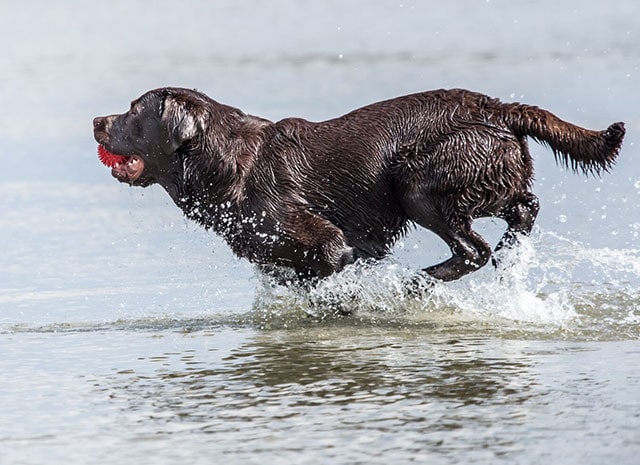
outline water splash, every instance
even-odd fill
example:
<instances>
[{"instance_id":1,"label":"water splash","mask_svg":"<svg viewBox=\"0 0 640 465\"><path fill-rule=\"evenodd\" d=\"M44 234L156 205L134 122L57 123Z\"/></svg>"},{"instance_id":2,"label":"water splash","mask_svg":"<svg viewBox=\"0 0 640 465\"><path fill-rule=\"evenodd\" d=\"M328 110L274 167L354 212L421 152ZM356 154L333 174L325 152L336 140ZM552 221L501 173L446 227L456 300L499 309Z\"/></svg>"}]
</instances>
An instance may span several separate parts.
<instances>
[{"instance_id":1,"label":"water splash","mask_svg":"<svg viewBox=\"0 0 640 465\"><path fill-rule=\"evenodd\" d=\"M349 313L351 324L424 325L440 329L497 331L502 332L533 333L541 337L562 335L572 337L603 339L640 337L637 323L640 319L640 250L595 249L555 234L536 230L531 237L523 238L518 248L502 251L500 258L501 264L498 270L487 267L459 281L451 283L432 283L425 280L418 282L422 292L407 292L407 283L415 279L415 272L389 259L374 263L367 262L348 267L342 273L329 277L310 290L284 288L263 277L258 289L254 309L260 327L279 327L304 323L310 318L320 321L340 319L340 314Z\"/></svg>"},{"instance_id":2,"label":"water splash","mask_svg":"<svg viewBox=\"0 0 640 465\"><path fill-rule=\"evenodd\" d=\"M488 266L456 282L436 284L425 279L416 281L415 270L390 258L379 262L366 262L347 267L343 272L332 276L310 289L280 286L260 274L252 307L207 308L208 304L196 296L189 307L179 311L168 300L161 315L155 309L147 314L118 312L118 321L57 323L41 326L22 324L0 327L0 332L73 332L118 330L135 331L205 331L218 326L241 328L269 329L346 326L356 328L389 327L447 333L447 337L490 335L502 338L541 339L617 340L640 339L640 251L636 249L596 249L553 233L536 230L531 237L522 239L521 247L501 253L501 267L497 270ZM184 283L172 286L173 291L182 290L188 297L194 288ZM94 292L98 295L105 291L102 286ZM413 291L409 292L407 283L413 283Z\"/></svg>"}]
</instances>

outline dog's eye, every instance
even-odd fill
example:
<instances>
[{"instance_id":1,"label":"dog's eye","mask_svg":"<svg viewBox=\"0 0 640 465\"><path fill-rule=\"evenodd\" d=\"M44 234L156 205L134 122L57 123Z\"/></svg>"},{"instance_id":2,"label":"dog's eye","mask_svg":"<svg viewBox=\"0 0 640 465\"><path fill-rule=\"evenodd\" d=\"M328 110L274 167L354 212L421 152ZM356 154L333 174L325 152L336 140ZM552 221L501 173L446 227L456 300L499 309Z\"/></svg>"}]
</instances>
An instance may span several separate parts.
<instances>
[{"instance_id":1,"label":"dog's eye","mask_svg":"<svg viewBox=\"0 0 640 465\"><path fill-rule=\"evenodd\" d=\"M131 107L130 111L129 109L129 113L131 116L135 116L138 115L138 108L136 107Z\"/></svg>"}]
</instances>

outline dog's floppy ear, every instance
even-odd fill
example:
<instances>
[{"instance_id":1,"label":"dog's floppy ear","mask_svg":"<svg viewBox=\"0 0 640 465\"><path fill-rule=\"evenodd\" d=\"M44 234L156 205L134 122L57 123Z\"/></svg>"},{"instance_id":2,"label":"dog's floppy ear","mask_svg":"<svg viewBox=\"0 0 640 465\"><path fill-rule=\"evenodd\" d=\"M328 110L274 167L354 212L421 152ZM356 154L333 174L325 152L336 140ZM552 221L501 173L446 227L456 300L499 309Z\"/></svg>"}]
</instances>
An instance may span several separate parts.
<instances>
[{"instance_id":1,"label":"dog's floppy ear","mask_svg":"<svg viewBox=\"0 0 640 465\"><path fill-rule=\"evenodd\" d=\"M171 95L167 95L164 99L161 111L161 121L164 131L163 140L166 153L173 153L185 142L195 137L201 129L201 122L196 108L188 102L178 99Z\"/></svg>"}]
</instances>

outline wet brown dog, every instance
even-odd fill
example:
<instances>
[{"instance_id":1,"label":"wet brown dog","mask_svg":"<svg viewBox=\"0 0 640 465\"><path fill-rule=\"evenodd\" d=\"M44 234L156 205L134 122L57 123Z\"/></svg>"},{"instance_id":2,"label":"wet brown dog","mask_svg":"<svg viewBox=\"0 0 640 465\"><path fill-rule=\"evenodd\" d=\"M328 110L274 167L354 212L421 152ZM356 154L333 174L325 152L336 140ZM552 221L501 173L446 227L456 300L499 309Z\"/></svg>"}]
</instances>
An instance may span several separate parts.
<instances>
[{"instance_id":1,"label":"wet brown dog","mask_svg":"<svg viewBox=\"0 0 640 465\"><path fill-rule=\"evenodd\" d=\"M188 217L221 234L236 254L270 270L281 266L293 268L300 277L325 277L360 258L380 258L388 254L392 243L405 233L409 224L416 223L433 231L450 246L452 258L423 270L439 280L454 280L486 264L492 255L490 245L472 229L473 218L495 216L504 219L509 227L496 248L514 245L519 234L529 234L539 209L537 198L530 192L533 170L526 136L550 146L558 160L576 170L599 173L612 167L625 135L624 123L615 123L603 131L591 131L566 122L540 108L515 103L507 104L481 94L460 89L425 92L372 104L335 119L315 123L293 117L274 123L219 103L192 89L162 88L148 92L133 102L128 113L94 118L94 138L109 151L127 157L111 171L118 180L139 187L159 183Z\"/></svg>"}]
</instances>

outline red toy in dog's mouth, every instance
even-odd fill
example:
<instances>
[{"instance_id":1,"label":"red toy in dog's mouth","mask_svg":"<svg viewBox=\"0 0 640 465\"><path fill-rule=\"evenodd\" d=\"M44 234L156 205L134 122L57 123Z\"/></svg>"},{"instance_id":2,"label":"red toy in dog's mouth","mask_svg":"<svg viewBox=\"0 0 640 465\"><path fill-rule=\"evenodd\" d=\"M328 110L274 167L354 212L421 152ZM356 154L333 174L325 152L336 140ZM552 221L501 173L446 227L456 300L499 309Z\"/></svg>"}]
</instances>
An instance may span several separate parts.
<instances>
[{"instance_id":1,"label":"red toy in dog's mouth","mask_svg":"<svg viewBox=\"0 0 640 465\"><path fill-rule=\"evenodd\" d=\"M111 153L102 145L98 145L98 156L100 161L106 166L110 168L114 168L115 166L125 164L128 160L129 157L124 156Z\"/></svg>"},{"instance_id":2,"label":"red toy in dog's mouth","mask_svg":"<svg viewBox=\"0 0 640 465\"><path fill-rule=\"evenodd\" d=\"M140 177L144 169L144 162L142 158L136 155L130 156L126 156L110 153L104 146L100 145L98 147L98 156L101 162L106 166L112 168L112 175L120 181L131 184Z\"/></svg>"}]
</instances>

